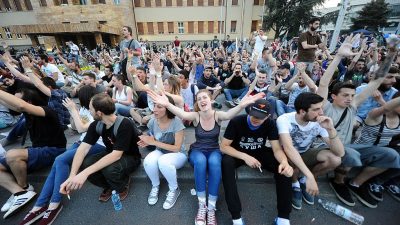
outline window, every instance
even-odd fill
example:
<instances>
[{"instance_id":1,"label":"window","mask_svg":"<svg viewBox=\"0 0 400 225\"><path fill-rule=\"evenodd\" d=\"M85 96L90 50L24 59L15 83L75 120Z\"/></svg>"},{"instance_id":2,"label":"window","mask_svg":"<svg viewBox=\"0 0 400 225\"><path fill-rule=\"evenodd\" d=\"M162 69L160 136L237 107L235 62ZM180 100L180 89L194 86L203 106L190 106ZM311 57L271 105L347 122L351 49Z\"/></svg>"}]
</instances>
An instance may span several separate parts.
<instances>
[{"instance_id":1,"label":"window","mask_svg":"<svg viewBox=\"0 0 400 225\"><path fill-rule=\"evenodd\" d=\"M188 33L193 34L194 32L194 23L195 22L191 21L189 22L188 23Z\"/></svg>"},{"instance_id":2,"label":"window","mask_svg":"<svg viewBox=\"0 0 400 225\"><path fill-rule=\"evenodd\" d=\"M158 27L158 34L164 34L164 26L163 22L159 22L157 23Z\"/></svg>"},{"instance_id":3,"label":"window","mask_svg":"<svg viewBox=\"0 0 400 225\"><path fill-rule=\"evenodd\" d=\"M9 1L7 0L3 0L4 5L6 9L6 11L11 11L11 9L12 9Z\"/></svg>"},{"instance_id":4,"label":"window","mask_svg":"<svg viewBox=\"0 0 400 225\"><path fill-rule=\"evenodd\" d=\"M103 24L101 25L107 24L107 21L99 21L99 24Z\"/></svg>"},{"instance_id":5,"label":"window","mask_svg":"<svg viewBox=\"0 0 400 225\"><path fill-rule=\"evenodd\" d=\"M80 5L87 5L87 0L80 0Z\"/></svg>"},{"instance_id":6,"label":"window","mask_svg":"<svg viewBox=\"0 0 400 225\"><path fill-rule=\"evenodd\" d=\"M99 3L102 4L106 4L106 0L99 0Z\"/></svg>"},{"instance_id":7,"label":"window","mask_svg":"<svg viewBox=\"0 0 400 225\"><path fill-rule=\"evenodd\" d=\"M172 0L166 0L166 6L171 7L172 5Z\"/></svg>"},{"instance_id":8,"label":"window","mask_svg":"<svg viewBox=\"0 0 400 225\"><path fill-rule=\"evenodd\" d=\"M232 5L238 5L238 0L232 0Z\"/></svg>"},{"instance_id":9,"label":"window","mask_svg":"<svg viewBox=\"0 0 400 225\"><path fill-rule=\"evenodd\" d=\"M183 34L184 32L184 23L182 22L178 22L178 32L179 34Z\"/></svg>"},{"instance_id":10,"label":"window","mask_svg":"<svg viewBox=\"0 0 400 225\"><path fill-rule=\"evenodd\" d=\"M141 7L140 2L140 0L134 0L134 3L135 7Z\"/></svg>"},{"instance_id":11,"label":"window","mask_svg":"<svg viewBox=\"0 0 400 225\"><path fill-rule=\"evenodd\" d=\"M162 5L161 0L157 0L155 1L156 7L161 7Z\"/></svg>"},{"instance_id":12,"label":"window","mask_svg":"<svg viewBox=\"0 0 400 225\"><path fill-rule=\"evenodd\" d=\"M144 34L144 30L143 23L139 22L141 23L137 23L137 27L139 35L143 35Z\"/></svg>"},{"instance_id":13,"label":"window","mask_svg":"<svg viewBox=\"0 0 400 225\"><path fill-rule=\"evenodd\" d=\"M214 33L214 21L208 21L208 33Z\"/></svg>"},{"instance_id":14,"label":"window","mask_svg":"<svg viewBox=\"0 0 400 225\"><path fill-rule=\"evenodd\" d=\"M13 37L8 27L4 27L3 29L5 34L6 34L7 39L12 39Z\"/></svg>"},{"instance_id":15,"label":"window","mask_svg":"<svg viewBox=\"0 0 400 225\"><path fill-rule=\"evenodd\" d=\"M204 33L204 22L202 21L198 21L198 33L200 34Z\"/></svg>"},{"instance_id":16,"label":"window","mask_svg":"<svg viewBox=\"0 0 400 225\"><path fill-rule=\"evenodd\" d=\"M258 21L257 20L253 20L252 23L251 27L251 31L256 31L258 28Z\"/></svg>"},{"instance_id":17,"label":"window","mask_svg":"<svg viewBox=\"0 0 400 225\"><path fill-rule=\"evenodd\" d=\"M92 4L98 4L99 2L99 0L92 0Z\"/></svg>"},{"instance_id":18,"label":"window","mask_svg":"<svg viewBox=\"0 0 400 225\"><path fill-rule=\"evenodd\" d=\"M231 21L231 25L230 32L232 33L236 33L236 29L237 21Z\"/></svg>"},{"instance_id":19,"label":"window","mask_svg":"<svg viewBox=\"0 0 400 225\"><path fill-rule=\"evenodd\" d=\"M224 4L224 0L219 0L218 2L218 6L222 6Z\"/></svg>"},{"instance_id":20,"label":"window","mask_svg":"<svg viewBox=\"0 0 400 225\"><path fill-rule=\"evenodd\" d=\"M198 6L204 6L204 4L203 0L198 0Z\"/></svg>"},{"instance_id":21,"label":"window","mask_svg":"<svg viewBox=\"0 0 400 225\"><path fill-rule=\"evenodd\" d=\"M145 7L151 7L151 0L145 0Z\"/></svg>"},{"instance_id":22,"label":"window","mask_svg":"<svg viewBox=\"0 0 400 225\"><path fill-rule=\"evenodd\" d=\"M41 7L47 7L47 3L46 0L40 0L39 3Z\"/></svg>"},{"instance_id":23,"label":"window","mask_svg":"<svg viewBox=\"0 0 400 225\"><path fill-rule=\"evenodd\" d=\"M22 39L22 35L20 34L16 34L17 39Z\"/></svg>"},{"instance_id":24,"label":"window","mask_svg":"<svg viewBox=\"0 0 400 225\"><path fill-rule=\"evenodd\" d=\"M183 6L183 1L181 0L177 0L177 6Z\"/></svg>"},{"instance_id":25,"label":"window","mask_svg":"<svg viewBox=\"0 0 400 225\"><path fill-rule=\"evenodd\" d=\"M88 23L88 21L80 21L80 23Z\"/></svg>"},{"instance_id":26,"label":"window","mask_svg":"<svg viewBox=\"0 0 400 225\"><path fill-rule=\"evenodd\" d=\"M168 33L170 34L174 34L174 23L172 22L168 22Z\"/></svg>"},{"instance_id":27,"label":"window","mask_svg":"<svg viewBox=\"0 0 400 225\"><path fill-rule=\"evenodd\" d=\"M25 1L25 5L27 9L28 10L33 10L33 8L30 0L25 0L24 3Z\"/></svg>"},{"instance_id":28,"label":"window","mask_svg":"<svg viewBox=\"0 0 400 225\"><path fill-rule=\"evenodd\" d=\"M193 0L187 0L187 6L193 6Z\"/></svg>"},{"instance_id":29,"label":"window","mask_svg":"<svg viewBox=\"0 0 400 225\"><path fill-rule=\"evenodd\" d=\"M61 4L68 5L68 0L61 0Z\"/></svg>"},{"instance_id":30,"label":"window","mask_svg":"<svg viewBox=\"0 0 400 225\"><path fill-rule=\"evenodd\" d=\"M114 0L114 4L117 5L121 4L120 3L120 0Z\"/></svg>"},{"instance_id":31,"label":"window","mask_svg":"<svg viewBox=\"0 0 400 225\"><path fill-rule=\"evenodd\" d=\"M153 22L147 22L148 35L149 34L154 34L154 31Z\"/></svg>"},{"instance_id":32,"label":"window","mask_svg":"<svg viewBox=\"0 0 400 225\"><path fill-rule=\"evenodd\" d=\"M13 0L15 6L17 10L18 11L22 11L23 10L21 4L20 0Z\"/></svg>"},{"instance_id":33,"label":"window","mask_svg":"<svg viewBox=\"0 0 400 225\"><path fill-rule=\"evenodd\" d=\"M214 0L208 0L208 6L214 6Z\"/></svg>"},{"instance_id":34,"label":"window","mask_svg":"<svg viewBox=\"0 0 400 225\"><path fill-rule=\"evenodd\" d=\"M260 4L259 0L254 0L254 5L260 5Z\"/></svg>"},{"instance_id":35,"label":"window","mask_svg":"<svg viewBox=\"0 0 400 225\"><path fill-rule=\"evenodd\" d=\"M224 21L218 21L218 33L224 33L224 29L225 31L224 26Z\"/></svg>"}]
</instances>

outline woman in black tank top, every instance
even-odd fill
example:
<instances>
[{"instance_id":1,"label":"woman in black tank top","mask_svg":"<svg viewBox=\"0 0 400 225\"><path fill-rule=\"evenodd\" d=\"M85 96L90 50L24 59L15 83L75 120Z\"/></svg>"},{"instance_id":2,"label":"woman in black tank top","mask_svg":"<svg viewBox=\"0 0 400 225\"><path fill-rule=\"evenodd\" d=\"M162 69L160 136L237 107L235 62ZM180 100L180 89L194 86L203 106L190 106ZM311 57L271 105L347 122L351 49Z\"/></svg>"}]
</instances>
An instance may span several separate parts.
<instances>
[{"instance_id":1,"label":"woman in black tank top","mask_svg":"<svg viewBox=\"0 0 400 225\"><path fill-rule=\"evenodd\" d=\"M265 94L260 93L250 97L250 90L241 101L239 105L226 112L222 111L216 111L212 108L211 99L211 95L208 90L202 89L196 95L196 103L194 104L195 112L185 112L184 110L169 103L165 95L161 95L149 90L148 95L153 99L154 103L160 104L166 107L170 111L179 117L184 120L193 121L194 126L196 127L195 131L196 141L191 146L189 157L190 162L194 168L196 190L199 202L199 207L197 215L195 219L195 224L216 224L215 211L215 207L218 196L218 191L221 178L221 153L219 147L219 142L220 122L226 120L230 120L244 109L248 105L253 103L257 100L263 98ZM208 207L206 200L206 191L207 171L208 173Z\"/></svg>"}]
</instances>

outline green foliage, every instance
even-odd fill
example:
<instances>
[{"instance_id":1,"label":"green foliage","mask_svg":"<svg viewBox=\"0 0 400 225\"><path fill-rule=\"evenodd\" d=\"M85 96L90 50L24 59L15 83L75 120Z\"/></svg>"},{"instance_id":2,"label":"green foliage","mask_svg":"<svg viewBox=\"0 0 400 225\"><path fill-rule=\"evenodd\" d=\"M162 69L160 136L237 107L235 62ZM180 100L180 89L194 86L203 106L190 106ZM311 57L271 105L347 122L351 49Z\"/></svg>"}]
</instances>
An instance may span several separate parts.
<instances>
[{"instance_id":1,"label":"green foliage","mask_svg":"<svg viewBox=\"0 0 400 225\"><path fill-rule=\"evenodd\" d=\"M275 38L284 36L286 33L290 37L298 36L299 32L300 26L307 26L307 22L313 17L313 7L323 4L327 0L267 0L266 3L268 7L266 14L264 18L263 28L267 30L271 29L275 31Z\"/></svg>"},{"instance_id":2,"label":"green foliage","mask_svg":"<svg viewBox=\"0 0 400 225\"><path fill-rule=\"evenodd\" d=\"M353 23L352 28L354 30L367 28L369 30L373 31L377 31L379 26L380 27L384 27L388 25L387 20L390 11L388 7L390 5L384 1L386 0L374 0L364 6L361 11L358 12L358 17L354 18L351 19Z\"/></svg>"}]
</instances>

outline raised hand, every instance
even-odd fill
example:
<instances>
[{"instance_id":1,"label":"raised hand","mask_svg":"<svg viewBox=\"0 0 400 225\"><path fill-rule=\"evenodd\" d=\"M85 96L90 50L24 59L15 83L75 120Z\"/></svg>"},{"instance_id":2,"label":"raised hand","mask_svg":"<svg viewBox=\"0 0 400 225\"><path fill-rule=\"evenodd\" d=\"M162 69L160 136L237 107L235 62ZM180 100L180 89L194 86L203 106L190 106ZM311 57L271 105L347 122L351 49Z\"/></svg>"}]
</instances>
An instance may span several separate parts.
<instances>
[{"instance_id":1,"label":"raised hand","mask_svg":"<svg viewBox=\"0 0 400 225\"><path fill-rule=\"evenodd\" d=\"M353 52L352 51L352 44L360 38L360 34L353 36L353 34L352 34L348 36L342 44L337 53L337 55L343 57L347 57L352 56L358 54Z\"/></svg>"},{"instance_id":2,"label":"raised hand","mask_svg":"<svg viewBox=\"0 0 400 225\"><path fill-rule=\"evenodd\" d=\"M259 99L262 99L265 95L265 93L263 92L257 93L259 94L253 95L251 97L250 93L253 91L251 90L249 90L245 96L244 96L240 102L239 106L243 108L244 108L249 105L253 103Z\"/></svg>"},{"instance_id":3,"label":"raised hand","mask_svg":"<svg viewBox=\"0 0 400 225\"><path fill-rule=\"evenodd\" d=\"M136 73L136 68L134 66L130 65L128 67L128 71L130 75L135 75Z\"/></svg>"},{"instance_id":4,"label":"raised hand","mask_svg":"<svg viewBox=\"0 0 400 225\"><path fill-rule=\"evenodd\" d=\"M70 111L74 111L72 110L76 109L76 105L70 98L66 98L63 100L62 101L63 106L69 110Z\"/></svg>"},{"instance_id":5,"label":"raised hand","mask_svg":"<svg viewBox=\"0 0 400 225\"><path fill-rule=\"evenodd\" d=\"M304 73L306 68L306 64L304 63L299 62L299 63L296 64L296 66L301 73Z\"/></svg>"},{"instance_id":6,"label":"raised hand","mask_svg":"<svg viewBox=\"0 0 400 225\"><path fill-rule=\"evenodd\" d=\"M20 61L23 67L23 68L28 69L32 68L33 66L33 65L29 58L25 56L24 56L20 58Z\"/></svg>"},{"instance_id":7,"label":"raised hand","mask_svg":"<svg viewBox=\"0 0 400 225\"><path fill-rule=\"evenodd\" d=\"M156 54L152 59L152 65L156 73L161 73L162 69L162 66L160 60L160 56Z\"/></svg>"},{"instance_id":8,"label":"raised hand","mask_svg":"<svg viewBox=\"0 0 400 225\"><path fill-rule=\"evenodd\" d=\"M165 94L166 93L162 93L162 95L157 94L156 92L152 90L148 90L147 93L153 101L154 103L159 104L165 107L167 107L170 103L168 99Z\"/></svg>"},{"instance_id":9,"label":"raised hand","mask_svg":"<svg viewBox=\"0 0 400 225\"><path fill-rule=\"evenodd\" d=\"M1 61L3 61L5 63L10 63L11 61L11 59L5 54L1 55L0 56Z\"/></svg>"}]
</instances>

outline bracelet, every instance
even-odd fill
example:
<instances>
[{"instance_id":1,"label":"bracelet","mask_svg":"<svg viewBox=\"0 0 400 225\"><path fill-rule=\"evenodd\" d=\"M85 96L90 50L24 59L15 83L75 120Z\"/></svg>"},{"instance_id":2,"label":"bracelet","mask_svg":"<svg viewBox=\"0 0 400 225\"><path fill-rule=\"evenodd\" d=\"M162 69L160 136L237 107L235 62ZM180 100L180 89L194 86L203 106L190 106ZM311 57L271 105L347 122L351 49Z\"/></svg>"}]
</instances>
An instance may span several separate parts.
<instances>
[{"instance_id":1,"label":"bracelet","mask_svg":"<svg viewBox=\"0 0 400 225\"><path fill-rule=\"evenodd\" d=\"M333 137L329 137L329 139L334 139L338 136L338 132L335 133L337 134Z\"/></svg>"},{"instance_id":2,"label":"bracelet","mask_svg":"<svg viewBox=\"0 0 400 225\"><path fill-rule=\"evenodd\" d=\"M162 77L161 72L160 74L156 74L157 79L158 78L161 78Z\"/></svg>"},{"instance_id":3,"label":"bracelet","mask_svg":"<svg viewBox=\"0 0 400 225\"><path fill-rule=\"evenodd\" d=\"M133 78L137 78L137 75L132 75Z\"/></svg>"},{"instance_id":4,"label":"bracelet","mask_svg":"<svg viewBox=\"0 0 400 225\"><path fill-rule=\"evenodd\" d=\"M32 73L34 72L30 69L25 69L25 73Z\"/></svg>"}]
</instances>

